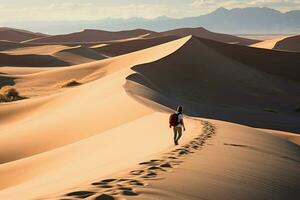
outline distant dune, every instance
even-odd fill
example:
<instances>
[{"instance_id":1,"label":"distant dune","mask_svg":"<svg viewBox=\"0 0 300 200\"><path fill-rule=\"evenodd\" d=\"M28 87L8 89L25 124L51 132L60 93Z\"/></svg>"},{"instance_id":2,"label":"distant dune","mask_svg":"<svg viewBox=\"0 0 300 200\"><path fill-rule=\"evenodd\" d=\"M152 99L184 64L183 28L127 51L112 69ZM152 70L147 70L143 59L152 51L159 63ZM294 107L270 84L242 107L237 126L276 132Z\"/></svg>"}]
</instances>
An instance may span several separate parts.
<instances>
[{"instance_id":1,"label":"distant dune","mask_svg":"<svg viewBox=\"0 0 300 200\"><path fill-rule=\"evenodd\" d=\"M288 37L280 41L278 41L274 47L274 49L290 51L296 51L300 52L300 35L295 36L289 37Z\"/></svg>"},{"instance_id":2,"label":"distant dune","mask_svg":"<svg viewBox=\"0 0 300 200\"><path fill-rule=\"evenodd\" d=\"M172 30L164 32L163 32L160 34L167 35L174 35L178 36L183 37L190 35L196 36L197 37L209 39L221 42L228 43L243 45L250 45L259 42L259 40L256 40L244 38L239 37L226 34L216 33L207 30L204 28L200 27L198 28L184 28Z\"/></svg>"},{"instance_id":3,"label":"distant dune","mask_svg":"<svg viewBox=\"0 0 300 200\"><path fill-rule=\"evenodd\" d=\"M28 41L28 43L41 43L48 44L53 43L57 44L62 43L80 43L99 42L117 40L122 40L130 38L140 37L142 36L153 37L158 35L158 33L152 31L141 29L140 29L125 31L114 32L98 30L86 29L80 32L61 35L51 36L43 38L35 39Z\"/></svg>"},{"instance_id":4,"label":"distant dune","mask_svg":"<svg viewBox=\"0 0 300 200\"><path fill-rule=\"evenodd\" d=\"M46 66L44 67L59 66L65 66L69 65L69 64L58 59L52 56L48 55L35 55L31 54L23 55L13 55L2 53L0 53L0 67L3 66L18 66L37 67Z\"/></svg>"},{"instance_id":5,"label":"distant dune","mask_svg":"<svg viewBox=\"0 0 300 200\"><path fill-rule=\"evenodd\" d=\"M35 33L23 30L8 28L4 27L0 27L0 40L5 40L15 42L21 42L32 39L37 38L45 37L47 35L39 33Z\"/></svg>"},{"instance_id":6,"label":"distant dune","mask_svg":"<svg viewBox=\"0 0 300 200\"><path fill-rule=\"evenodd\" d=\"M86 47L81 46L77 46L75 47L69 48L59 51L54 54L55 57L60 59L61 60L70 64L80 64L90 62L107 58L107 57L93 50Z\"/></svg>"},{"instance_id":7,"label":"distant dune","mask_svg":"<svg viewBox=\"0 0 300 200\"><path fill-rule=\"evenodd\" d=\"M158 45L164 43L174 40L179 38L179 36L161 36L163 37L147 38L143 38L134 40L118 42L100 46L97 45L93 47L91 47L92 49L109 56L116 56L140 50Z\"/></svg>"},{"instance_id":8,"label":"distant dune","mask_svg":"<svg viewBox=\"0 0 300 200\"><path fill-rule=\"evenodd\" d=\"M50 67L65 66L84 63L102 59L106 58L106 57L93 50L86 47L75 45L77 46L53 45L35 45L31 46L29 43L26 47L26 44L19 44L21 45L16 44L14 49L12 46L14 45L10 45L12 49L0 52L3 59L0 63L3 66L12 66L35 67Z\"/></svg>"},{"instance_id":9,"label":"distant dune","mask_svg":"<svg viewBox=\"0 0 300 200\"><path fill-rule=\"evenodd\" d=\"M248 46L259 48L269 49L273 49L277 43L278 42L288 37L289 36L279 36L275 37L271 39L267 39L263 41L250 45Z\"/></svg>"},{"instance_id":10,"label":"distant dune","mask_svg":"<svg viewBox=\"0 0 300 200\"><path fill-rule=\"evenodd\" d=\"M210 39L218 41L227 43L231 43L243 45L247 45L254 44L260 41L258 40L243 38L226 34L216 33L212 32L200 27L201 28L186 28L178 29L162 32L156 32L148 30L140 29L124 31L114 32L107 31L86 29L80 32L73 33L62 35L58 35L28 40L27 43L36 44L58 44L79 43L83 44L88 43L106 42L128 40L146 38L152 38L164 36L174 36L183 37L191 35L203 38Z\"/></svg>"},{"instance_id":11,"label":"distant dune","mask_svg":"<svg viewBox=\"0 0 300 200\"><path fill-rule=\"evenodd\" d=\"M11 49L23 47L31 46L33 45L21 43L8 41L4 40L0 40L0 51L10 50Z\"/></svg>"}]
</instances>

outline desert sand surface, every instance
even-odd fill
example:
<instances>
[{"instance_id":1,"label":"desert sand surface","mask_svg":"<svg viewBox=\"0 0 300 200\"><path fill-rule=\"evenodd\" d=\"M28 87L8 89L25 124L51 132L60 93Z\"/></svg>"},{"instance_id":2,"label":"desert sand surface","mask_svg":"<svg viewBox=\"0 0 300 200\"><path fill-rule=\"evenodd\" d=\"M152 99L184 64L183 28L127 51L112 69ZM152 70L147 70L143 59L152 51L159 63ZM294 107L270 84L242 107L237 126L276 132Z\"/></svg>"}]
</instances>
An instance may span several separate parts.
<instances>
[{"instance_id":1,"label":"desert sand surface","mask_svg":"<svg viewBox=\"0 0 300 200\"><path fill-rule=\"evenodd\" d=\"M300 150L297 136L300 131L298 106L300 97L299 86L299 53L255 48L190 36L176 39L154 37L146 39L136 38L132 41L132 35L125 31L123 41L112 44L92 46L67 46L63 44L43 45L6 50L5 56L18 56L18 65L1 66L0 85L12 85L27 99L0 104L0 199L20 200L35 199L44 200L73 199L105 200L118 199L235 199L291 199L300 195ZM174 146L172 139L172 131L168 126L169 115L177 105L183 105L187 130L184 134L179 146ZM52 66L42 65L34 67L20 61L21 56L34 56L32 62L43 56L50 56L69 64L65 66L56 65ZM59 53L82 53L83 48L92 59L85 63L70 62L76 58ZM82 42L72 38L66 41L60 37L46 42ZM106 58L99 50L107 46L111 57ZM67 82L76 80L77 86L61 87ZM94 57L90 51L105 58ZM146 42L143 49L140 40ZM122 50L117 50L123 45L127 46ZM26 54L29 50L36 54ZM68 58L63 61L58 56Z\"/></svg>"},{"instance_id":2,"label":"desert sand surface","mask_svg":"<svg viewBox=\"0 0 300 200\"><path fill-rule=\"evenodd\" d=\"M289 51L295 51L300 52L300 35L295 35L297 36L293 36L285 38L280 41L278 41L274 47L274 49Z\"/></svg>"},{"instance_id":3,"label":"desert sand surface","mask_svg":"<svg viewBox=\"0 0 300 200\"><path fill-rule=\"evenodd\" d=\"M300 145L300 135L298 134L296 134L288 132L275 130L265 129L258 129L266 133L270 133L271 134L288 140L298 145Z\"/></svg>"}]
</instances>

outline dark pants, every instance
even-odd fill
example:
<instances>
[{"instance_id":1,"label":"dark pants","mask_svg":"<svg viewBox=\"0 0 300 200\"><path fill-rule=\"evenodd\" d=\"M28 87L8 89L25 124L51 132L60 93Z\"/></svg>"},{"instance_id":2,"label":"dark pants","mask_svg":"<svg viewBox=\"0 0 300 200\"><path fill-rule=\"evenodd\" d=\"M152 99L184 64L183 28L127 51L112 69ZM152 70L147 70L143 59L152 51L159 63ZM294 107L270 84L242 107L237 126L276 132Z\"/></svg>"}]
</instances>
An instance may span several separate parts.
<instances>
[{"instance_id":1,"label":"dark pants","mask_svg":"<svg viewBox=\"0 0 300 200\"><path fill-rule=\"evenodd\" d=\"M174 141L175 145L178 145L178 140L181 138L182 134L182 127L173 127L174 137Z\"/></svg>"}]
</instances>

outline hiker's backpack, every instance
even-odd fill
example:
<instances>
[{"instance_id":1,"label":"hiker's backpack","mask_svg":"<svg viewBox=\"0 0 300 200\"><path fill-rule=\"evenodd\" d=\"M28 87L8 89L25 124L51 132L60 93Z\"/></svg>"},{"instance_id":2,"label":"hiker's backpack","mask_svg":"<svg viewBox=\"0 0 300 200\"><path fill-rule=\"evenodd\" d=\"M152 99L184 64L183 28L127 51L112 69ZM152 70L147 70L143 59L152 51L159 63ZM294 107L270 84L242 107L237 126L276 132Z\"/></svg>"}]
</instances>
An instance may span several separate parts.
<instances>
[{"instance_id":1,"label":"hiker's backpack","mask_svg":"<svg viewBox=\"0 0 300 200\"><path fill-rule=\"evenodd\" d=\"M178 125L178 115L180 114L174 113L172 114L171 114L169 118L169 122L170 126L174 126L174 127Z\"/></svg>"}]
</instances>

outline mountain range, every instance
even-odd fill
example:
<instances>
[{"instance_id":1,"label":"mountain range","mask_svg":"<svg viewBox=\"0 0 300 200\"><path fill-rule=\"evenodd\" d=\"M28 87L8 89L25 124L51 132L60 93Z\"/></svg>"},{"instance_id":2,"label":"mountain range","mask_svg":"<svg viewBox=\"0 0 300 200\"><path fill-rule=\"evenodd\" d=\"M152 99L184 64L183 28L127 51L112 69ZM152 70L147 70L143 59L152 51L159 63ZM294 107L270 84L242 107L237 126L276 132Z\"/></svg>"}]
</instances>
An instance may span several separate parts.
<instances>
[{"instance_id":1,"label":"mountain range","mask_svg":"<svg viewBox=\"0 0 300 200\"><path fill-rule=\"evenodd\" d=\"M19 22L1 25L7 26L52 34L75 32L84 29L98 29L114 31L122 30L135 29L139 28L148 29L155 31L163 31L185 27L203 27L213 31L234 34L269 34L267 33L278 34L285 33L294 34L300 32L300 10L295 10L283 13L273 9L265 7L251 7L247 8L238 8L232 9L220 8L208 14L185 18L176 19L163 16L152 19L138 18L121 19L115 18L110 18L98 20L70 21L53 21L49 22L41 21Z\"/></svg>"}]
</instances>

